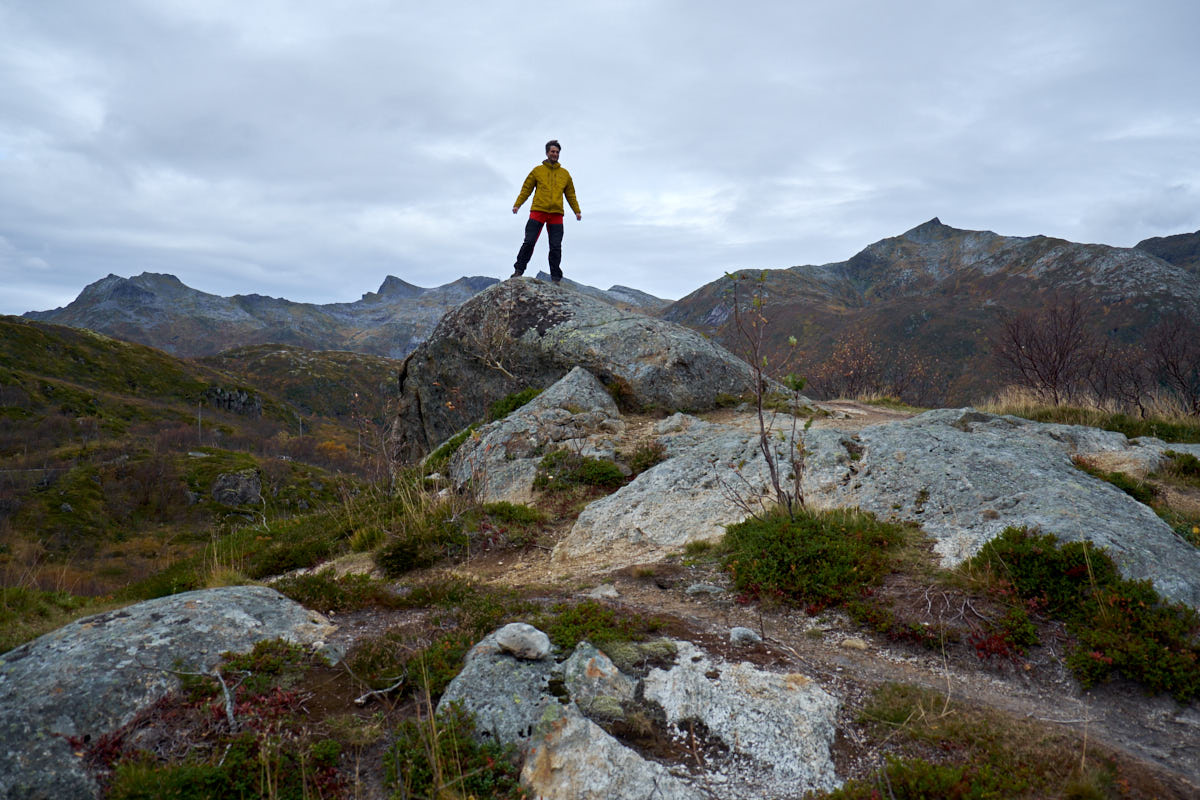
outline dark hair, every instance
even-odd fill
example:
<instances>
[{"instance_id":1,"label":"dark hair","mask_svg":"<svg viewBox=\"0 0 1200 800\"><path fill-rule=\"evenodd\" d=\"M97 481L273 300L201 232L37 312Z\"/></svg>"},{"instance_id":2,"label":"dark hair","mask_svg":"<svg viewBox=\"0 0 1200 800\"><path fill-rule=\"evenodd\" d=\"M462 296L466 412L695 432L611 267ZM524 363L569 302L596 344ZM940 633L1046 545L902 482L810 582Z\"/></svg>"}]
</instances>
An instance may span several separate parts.
<instances>
[{"instance_id":1,"label":"dark hair","mask_svg":"<svg viewBox=\"0 0 1200 800\"><path fill-rule=\"evenodd\" d=\"M558 147L561 153L562 148L561 144L557 140L553 139L546 143L545 148L545 152L549 153L548 152L551 146Z\"/></svg>"}]
</instances>

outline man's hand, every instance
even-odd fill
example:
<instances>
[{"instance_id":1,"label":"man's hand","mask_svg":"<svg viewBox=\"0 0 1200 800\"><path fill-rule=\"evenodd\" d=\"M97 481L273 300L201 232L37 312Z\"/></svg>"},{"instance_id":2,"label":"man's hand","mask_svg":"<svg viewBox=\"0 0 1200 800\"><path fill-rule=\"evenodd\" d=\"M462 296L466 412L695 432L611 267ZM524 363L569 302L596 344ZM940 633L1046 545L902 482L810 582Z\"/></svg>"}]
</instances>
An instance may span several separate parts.
<instances>
[{"instance_id":1,"label":"man's hand","mask_svg":"<svg viewBox=\"0 0 1200 800\"><path fill-rule=\"evenodd\" d=\"M512 213L515 214L518 212L518 207L514 206L512 209Z\"/></svg>"},{"instance_id":2,"label":"man's hand","mask_svg":"<svg viewBox=\"0 0 1200 800\"><path fill-rule=\"evenodd\" d=\"M578 221L581 221L582 217L582 214L577 212L576 217Z\"/></svg>"}]
</instances>

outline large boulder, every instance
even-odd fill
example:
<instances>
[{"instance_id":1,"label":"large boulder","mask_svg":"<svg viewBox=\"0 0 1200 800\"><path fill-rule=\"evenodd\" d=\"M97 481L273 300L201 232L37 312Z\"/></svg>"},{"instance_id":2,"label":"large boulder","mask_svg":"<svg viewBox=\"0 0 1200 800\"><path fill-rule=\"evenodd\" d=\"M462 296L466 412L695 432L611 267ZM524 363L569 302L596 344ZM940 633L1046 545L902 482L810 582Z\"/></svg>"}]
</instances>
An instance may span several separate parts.
<instances>
[{"instance_id":1,"label":"large boulder","mask_svg":"<svg viewBox=\"0 0 1200 800\"><path fill-rule=\"evenodd\" d=\"M515 278L485 290L445 316L429 338L407 358L400 376L401 394L392 433L393 452L405 461L418 459L448 437L484 416L492 402L529 387L547 388L575 366L583 366L631 405L676 410L702 410L712 408L720 395L741 395L752 387L751 370L741 359L694 331L666 321L622 310L564 286Z\"/></svg>"},{"instance_id":2,"label":"large boulder","mask_svg":"<svg viewBox=\"0 0 1200 800\"><path fill-rule=\"evenodd\" d=\"M127 723L179 684L178 672L207 672L219 663L223 651L247 652L259 641L280 638L309 646L327 638L333 627L322 617L267 587L240 586L183 593L80 619L0 656L0 797L12 800L68 800L98 797L98 785L84 770L72 742L92 742Z\"/></svg>"},{"instance_id":3,"label":"large boulder","mask_svg":"<svg viewBox=\"0 0 1200 800\"><path fill-rule=\"evenodd\" d=\"M839 788L831 753L836 733L835 720L839 702L809 678L799 673L778 674L761 670L749 664L716 662L690 642L677 642L678 658L674 667L652 670L644 681L644 698L663 707L669 724L682 726L698 719L710 735L724 742L731 754L728 765L714 765L717 775L708 776L708 782L721 784L721 798L777 797Z\"/></svg>"},{"instance_id":4,"label":"large boulder","mask_svg":"<svg viewBox=\"0 0 1200 800\"><path fill-rule=\"evenodd\" d=\"M968 408L929 411L905 421L869 426L852 435L833 429L812 430L805 437L808 451L804 484L806 499L816 507L853 507L917 522L935 541L934 547L944 566L953 566L978 552L984 544L1010 526L1037 528L1069 541L1088 541L1106 548L1126 578L1150 579L1160 593L1171 599L1200 607L1200 550L1181 540L1151 509L1107 482L1094 478L1074 465L1071 457L1118 459L1140 464L1153 463L1164 449L1200 450L1196 445L1166 445L1155 439L1128 440L1121 434L1086 427L1032 422L1016 417L985 414Z\"/></svg>"},{"instance_id":5,"label":"large boulder","mask_svg":"<svg viewBox=\"0 0 1200 800\"><path fill-rule=\"evenodd\" d=\"M683 413L659 422L653 431L669 457L614 493L589 504L578 517L570 532L554 548L553 559L559 565L587 560L613 569L664 556L694 541L714 541L723 536L726 527L772 505L774 495L766 462L760 449L758 434L736 427L709 423ZM789 473L789 439L773 438L778 464L783 465L785 480Z\"/></svg>"},{"instance_id":6,"label":"large boulder","mask_svg":"<svg viewBox=\"0 0 1200 800\"><path fill-rule=\"evenodd\" d=\"M615 454L615 438L625 427L616 404L600 382L583 368L577 367L531 401L503 419L485 425L459 447L449 463L449 474L456 488L460 489L470 484L482 502L505 501L523 504L531 499L532 486L541 457L551 450L566 449L586 456L612 458Z\"/></svg>"}]
</instances>

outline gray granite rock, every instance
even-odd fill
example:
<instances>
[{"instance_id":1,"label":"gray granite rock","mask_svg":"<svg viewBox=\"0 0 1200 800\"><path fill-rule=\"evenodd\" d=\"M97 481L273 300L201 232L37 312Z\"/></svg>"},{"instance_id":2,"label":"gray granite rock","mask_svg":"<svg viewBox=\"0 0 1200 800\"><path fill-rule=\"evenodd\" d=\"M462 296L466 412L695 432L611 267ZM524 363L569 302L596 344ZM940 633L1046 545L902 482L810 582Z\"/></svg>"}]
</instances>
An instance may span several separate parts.
<instances>
[{"instance_id":1,"label":"gray granite rock","mask_svg":"<svg viewBox=\"0 0 1200 800\"><path fill-rule=\"evenodd\" d=\"M664 708L669 723L676 724L694 719L703 722L710 736L720 737L735 758L727 765L711 765L721 776L721 798L753 798L801 795L807 791L836 789L839 785L830 753L836 733L834 725L839 702L805 675L768 673L745 663L716 662L690 642L679 641L677 664L667 670L653 669L644 681L644 697ZM739 767L737 759L749 760L752 768Z\"/></svg>"},{"instance_id":2,"label":"gray granite rock","mask_svg":"<svg viewBox=\"0 0 1200 800\"><path fill-rule=\"evenodd\" d=\"M1179 539L1151 509L1104 481L1092 477L1073 465L1071 456L1156 450L1166 446L1156 440L1127 441L1122 435L1084 427L1044 424L1013 417L989 415L970 409L941 409L902 421L866 427L853 436L830 429L809 431L804 495L816 507L857 507L883 516L915 521L935 540L935 550L945 566L952 566L978 552L984 544L1010 526L1037 528L1069 541L1086 540L1107 549L1125 577L1152 580L1159 592L1174 600L1200 606L1200 551Z\"/></svg>"},{"instance_id":3,"label":"gray granite rock","mask_svg":"<svg viewBox=\"0 0 1200 800\"><path fill-rule=\"evenodd\" d=\"M673 410L712 409L719 394L742 394L752 386L751 370L741 359L690 328L630 311L621 310L566 287L529 280L511 280L486 289L444 317L428 340L407 358L400 377L401 395L392 434L393 451L403 460L415 460L484 415L490 403L531 386L548 387L574 367L581 366L636 404Z\"/></svg>"},{"instance_id":4,"label":"gray granite rock","mask_svg":"<svg viewBox=\"0 0 1200 800\"><path fill-rule=\"evenodd\" d=\"M636 682L621 672L606 655L589 643L581 642L562 666L563 680L571 700L587 713L593 713L600 697L614 700L616 705L633 701L636 690ZM613 707L610 702L606 707Z\"/></svg>"},{"instance_id":5,"label":"gray granite rock","mask_svg":"<svg viewBox=\"0 0 1200 800\"><path fill-rule=\"evenodd\" d=\"M532 499L532 485L541 457L550 450L565 449L587 456L610 459L615 455L615 437L625 429L615 403L600 382L584 369L577 367L528 403L502 419L483 426L458 449L450 461L449 474L456 489L471 485L483 503L502 501L525 503Z\"/></svg>"},{"instance_id":6,"label":"gray granite rock","mask_svg":"<svg viewBox=\"0 0 1200 800\"><path fill-rule=\"evenodd\" d=\"M497 630L494 635L497 646L504 652L524 660L543 660L549 657L551 650L551 642L545 633L526 623L510 623Z\"/></svg>"},{"instance_id":7,"label":"gray granite rock","mask_svg":"<svg viewBox=\"0 0 1200 800\"><path fill-rule=\"evenodd\" d=\"M307 645L327 639L333 627L319 615L266 587L240 586L183 593L80 619L0 656L0 797L13 800L66 800L98 797L98 786L83 769L66 737L93 740L118 728L178 686L179 678L171 671L206 672L219 663L221 652L247 652L258 641L281 638Z\"/></svg>"},{"instance_id":8,"label":"gray granite rock","mask_svg":"<svg viewBox=\"0 0 1200 800\"><path fill-rule=\"evenodd\" d=\"M655 426L655 434L666 449L668 457L613 494L590 503L578 517L570 532L555 546L553 559L560 563L583 557L606 558L610 567L628 566L640 559L659 556L695 541L714 541L723 536L726 526L746 519L751 510L762 511L772 505L774 496L766 461L759 448L757 435L740 429L706 422L685 414L676 414ZM778 461L789 475L788 441L774 440Z\"/></svg>"},{"instance_id":9,"label":"gray granite rock","mask_svg":"<svg viewBox=\"0 0 1200 800\"><path fill-rule=\"evenodd\" d=\"M700 800L714 796L688 784L660 764L644 758L618 741L572 706L547 708L528 752L520 779L538 800Z\"/></svg>"},{"instance_id":10,"label":"gray granite rock","mask_svg":"<svg viewBox=\"0 0 1200 800\"><path fill-rule=\"evenodd\" d=\"M467 653L462 671L450 682L438 705L440 712L450 703L458 703L475 717L477 734L502 743L525 746L547 707L560 703L549 691L550 679L557 665L550 658L530 659L518 658L500 645L497 631L484 638Z\"/></svg>"}]
</instances>

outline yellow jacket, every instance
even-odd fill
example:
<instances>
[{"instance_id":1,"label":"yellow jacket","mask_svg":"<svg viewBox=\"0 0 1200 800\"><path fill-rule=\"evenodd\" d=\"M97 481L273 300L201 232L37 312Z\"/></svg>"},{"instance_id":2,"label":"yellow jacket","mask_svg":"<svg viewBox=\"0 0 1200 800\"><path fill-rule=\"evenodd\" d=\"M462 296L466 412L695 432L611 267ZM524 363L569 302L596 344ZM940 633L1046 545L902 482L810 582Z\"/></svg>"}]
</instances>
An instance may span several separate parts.
<instances>
[{"instance_id":1,"label":"yellow jacket","mask_svg":"<svg viewBox=\"0 0 1200 800\"><path fill-rule=\"evenodd\" d=\"M526 179L514 204L514 208L518 208L536 190L531 207L533 211L551 214L564 214L564 209L562 199L564 195L572 210L578 216L581 212L575 193L572 179L568 171L558 163L547 160L532 169Z\"/></svg>"}]
</instances>

